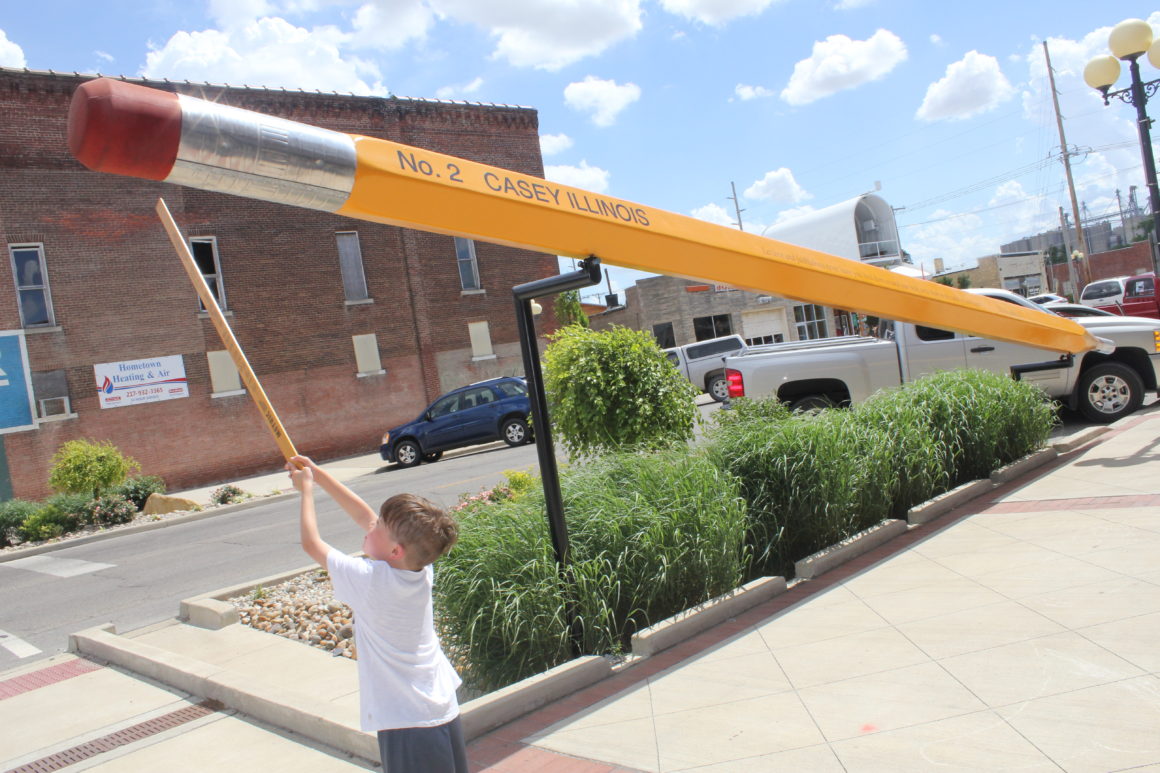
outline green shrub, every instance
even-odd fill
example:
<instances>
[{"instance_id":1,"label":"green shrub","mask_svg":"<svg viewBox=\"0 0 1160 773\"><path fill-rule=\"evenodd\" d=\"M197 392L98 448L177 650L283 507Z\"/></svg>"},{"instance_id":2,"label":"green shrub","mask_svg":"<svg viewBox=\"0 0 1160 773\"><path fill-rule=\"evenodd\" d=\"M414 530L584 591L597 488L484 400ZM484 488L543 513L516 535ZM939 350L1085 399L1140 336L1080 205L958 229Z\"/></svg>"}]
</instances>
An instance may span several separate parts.
<instances>
[{"instance_id":1,"label":"green shrub","mask_svg":"<svg viewBox=\"0 0 1160 773\"><path fill-rule=\"evenodd\" d=\"M959 370L934 374L915 381L900 390L904 399L916 404L926 416L933 442L941 448L952 486L988 476L990 472L1042 446L1049 436L1056 419L1054 406L1037 387L1000 374L978 370Z\"/></svg>"},{"instance_id":2,"label":"green shrub","mask_svg":"<svg viewBox=\"0 0 1160 773\"><path fill-rule=\"evenodd\" d=\"M85 440L72 440L64 443L53 456L49 482L53 489L60 492L88 494L96 499L105 491L121 484L130 473L139 469L138 462L124 455L111 443Z\"/></svg>"},{"instance_id":3,"label":"green shrub","mask_svg":"<svg viewBox=\"0 0 1160 773\"><path fill-rule=\"evenodd\" d=\"M85 494L71 494L63 493L54 495L47 499L41 507L39 513L43 515L43 520L58 524L61 528L63 533L68 533L76 530L87 521L91 501Z\"/></svg>"},{"instance_id":4,"label":"green shrub","mask_svg":"<svg viewBox=\"0 0 1160 773\"><path fill-rule=\"evenodd\" d=\"M20 533L20 528L25 521L39 511L40 507L38 503L17 499L0 502L0 548L13 544L13 539Z\"/></svg>"},{"instance_id":5,"label":"green shrub","mask_svg":"<svg viewBox=\"0 0 1160 773\"><path fill-rule=\"evenodd\" d=\"M39 510L28 517L19 527L19 534L24 541L41 541L50 539L60 536L65 532L65 528L59 521L52 510Z\"/></svg>"},{"instance_id":6,"label":"green shrub","mask_svg":"<svg viewBox=\"0 0 1160 773\"><path fill-rule=\"evenodd\" d=\"M635 631L736 587L741 578L744 564L745 509L736 483L702 456L683 450L648 454L618 453L566 472L561 479L571 546L571 570L577 626L585 654L605 654L623 651ZM453 551L436 565L437 616L443 641L470 686L489 691L570 659L573 649L566 623L567 597L549 537L542 492L533 487L522 497L495 502L479 498L460 509L460 539Z\"/></svg>"},{"instance_id":7,"label":"green shrub","mask_svg":"<svg viewBox=\"0 0 1160 773\"><path fill-rule=\"evenodd\" d=\"M890 513L896 468L887 434L848 410L827 410L814 415L798 415L775 421L764 420L756 410L750 420L741 419L721 425L713 434L709 452L719 465L741 481L742 493L749 506L748 542L753 558L748 577L767 575L792 576L794 562L879 522Z\"/></svg>"},{"instance_id":8,"label":"green shrub","mask_svg":"<svg viewBox=\"0 0 1160 773\"><path fill-rule=\"evenodd\" d=\"M138 511L133 503L121 495L109 495L92 501L89 506L89 510L86 522L98 526L108 526L122 524L131 522Z\"/></svg>"},{"instance_id":9,"label":"green shrub","mask_svg":"<svg viewBox=\"0 0 1160 773\"><path fill-rule=\"evenodd\" d=\"M915 399L919 391L908 385L902 388L881 391L853 409L859 419L879 429L890 446L889 453L894 460L898 471L893 480L894 487L890 495L893 515L904 518L910 508L948 490L953 471L949 467L953 460L947 450L945 437L932 431L927 406L923 400Z\"/></svg>"},{"instance_id":10,"label":"green shrub","mask_svg":"<svg viewBox=\"0 0 1160 773\"><path fill-rule=\"evenodd\" d=\"M566 325L554 333L544 355L544 384L553 426L572 455L592 455L608 451L640 447L657 448L690 440L698 417L695 400L698 390L674 368L649 333L618 327L600 333L575 325Z\"/></svg>"},{"instance_id":11,"label":"green shrub","mask_svg":"<svg viewBox=\"0 0 1160 773\"><path fill-rule=\"evenodd\" d=\"M210 502L215 505L226 505L241 502L252 497L251 495L236 485L231 484L227 484L211 491L210 496Z\"/></svg>"},{"instance_id":12,"label":"green shrub","mask_svg":"<svg viewBox=\"0 0 1160 773\"><path fill-rule=\"evenodd\" d=\"M157 476L138 476L128 478L113 492L127 498L139 510L143 509L146 502L151 494L156 493L162 494L166 493L166 486L164 480Z\"/></svg>"},{"instance_id":13,"label":"green shrub","mask_svg":"<svg viewBox=\"0 0 1160 773\"><path fill-rule=\"evenodd\" d=\"M521 498L526 495L531 491L541 485L539 476L527 471L515 470L505 470L503 473L506 479L506 486L510 493L511 498L516 499Z\"/></svg>"}]
</instances>

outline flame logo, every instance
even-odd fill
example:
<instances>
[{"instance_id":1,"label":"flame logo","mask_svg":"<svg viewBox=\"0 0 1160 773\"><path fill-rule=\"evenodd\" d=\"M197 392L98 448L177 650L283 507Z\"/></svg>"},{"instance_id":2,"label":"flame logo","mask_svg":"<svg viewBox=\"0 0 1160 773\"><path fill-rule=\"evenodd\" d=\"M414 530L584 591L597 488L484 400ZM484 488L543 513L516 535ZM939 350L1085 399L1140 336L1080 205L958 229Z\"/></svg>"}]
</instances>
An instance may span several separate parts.
<instances>
[{"instance_id":1,"label":"flame logo","mask_svg":"<svg viewBox=\"0 0 1160 773\"><path fill-rule=\"evenodd\" d=\"M113 393L113 384L107 375L104 379L103 383L99 386L98 391L110 395Z\"/></svg>"}]
</instances>

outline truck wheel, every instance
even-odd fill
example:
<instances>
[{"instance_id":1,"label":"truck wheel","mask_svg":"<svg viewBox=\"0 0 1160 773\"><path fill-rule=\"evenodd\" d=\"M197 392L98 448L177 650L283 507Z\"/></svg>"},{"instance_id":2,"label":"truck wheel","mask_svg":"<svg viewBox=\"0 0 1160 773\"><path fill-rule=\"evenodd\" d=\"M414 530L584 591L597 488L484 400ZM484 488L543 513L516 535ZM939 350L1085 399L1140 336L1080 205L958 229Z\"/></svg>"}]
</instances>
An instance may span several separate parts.
<instances>
[{"instance_id":1,"label":"truck wheel","mask_svg":"<svg viewBox=\"0 0 1160 773\"><path fill-rule=\"evenodd\" d=\"M422 455L421 451L417 443L412 440L403 440L396 445L395 452L395 461L401 467L411 467L420 463Z\"/></svg>"},{"instance_id":2,"label":"truck wheel","mask_svg":"<svg viewBox=\"0 0 1160 773\"><path fill-rule=\"evenodd\" d=\"M707 391L714 400L718 402L722 402L729 398L729 382L723 373L712 377L709 382Z\"/></svg>"},{"instance_id":3,"label":"truck wheel","mask_svg":"<svg viewBox=\"0 0 1160 773\"><path fill-rule=\"evenodd\" d=\"M1077 388L1079 409L1088 420L1100 423L1110 423L1135 411L1143 401L1143 384L1139 375L1128 366L1113 362L1107 362L1093 367L1081 374Z\"/></svg>"},{"instance_id":4,"label":"truck wheel","mask_svg":"<svg viewBox=\"0 0 1160 773\"><path fill-rule=\"evenodd\" d=\"M522 419L517 417L506 420L501 429L501 435L504 442L511 446L516 446L524 444L528 442L528 430L526 422Z\"/></svg>"},{"instance_id":5,"label":"truck wheel","mask_svg":"<svg viewBox=\"0 0 1160 773\"><path fill-rule=\"evenodd\" d=\"M789 407L794 413L815 413L821 410L834 407L834 403L827 397L823 395L810 395L798 399L792 402Z\"/></svg>"}]
</instances>

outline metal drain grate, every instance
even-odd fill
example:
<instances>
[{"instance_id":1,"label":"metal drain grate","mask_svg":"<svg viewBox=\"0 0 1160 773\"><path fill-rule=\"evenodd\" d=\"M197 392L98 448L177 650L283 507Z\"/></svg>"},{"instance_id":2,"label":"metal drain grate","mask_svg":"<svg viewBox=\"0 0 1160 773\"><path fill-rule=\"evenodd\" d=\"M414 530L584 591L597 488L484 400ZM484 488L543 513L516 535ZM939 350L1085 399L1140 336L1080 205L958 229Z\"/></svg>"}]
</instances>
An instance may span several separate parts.
<instances>
[{"instance_id":1,"label":"metal drain grate","mask_svg":"<svg viewBox=\"0 0 1160 773\"><path fill-rule=\"evenodd\" d=\"M223 705L218 701L207 700L134 725L10 770L5 773L46 773L63 769L105 752L130 744L211 714L221 709Z\"/></svg>"},{"instance_id":2,"label":"metal drain grate","mask_svg":"<svg viewBox=\"0 0 1160 773\"><path fill-rule=\"evenodd\" d=\"M87 673L98 670L104 667L80 657L63 663L48 667L0 682L0 701L17 695L54 684Z\"/></svg>"}]
</instances>

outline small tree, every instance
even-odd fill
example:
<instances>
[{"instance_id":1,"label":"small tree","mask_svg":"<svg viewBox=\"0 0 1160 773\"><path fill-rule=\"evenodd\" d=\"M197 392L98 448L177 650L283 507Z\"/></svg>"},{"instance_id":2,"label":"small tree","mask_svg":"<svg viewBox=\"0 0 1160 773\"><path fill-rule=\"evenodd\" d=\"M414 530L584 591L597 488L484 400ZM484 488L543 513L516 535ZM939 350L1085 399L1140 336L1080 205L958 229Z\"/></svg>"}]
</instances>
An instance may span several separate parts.
<instances>
[{"instance_id":1,"label":"small tree","mask_svg":"<svg viewBox=\"0 0 1160 773\"><path fill-rule=\"evenodd\" d=\"M555 315L561 326L578 325L584 328L589 328L589 321L587 316L584 312L581 304L578 290L570 290L558 294L554 303Z\"/></svg>"},{"instance_id":2,"label":"small tree","mask_svg":"<svg viewBox=\"0 0 1160 773\"><path fill-rule=\"evenodd\" d=\"M969 275L964 274L957 277L956 280L957 287L961 289L968 289L971 285L971 279Z\"/></svg>"},{"instance_id":3,"label":"small tree","mask_svg":"<svg viewBox=\"0 0 1160 773\"><path fill-rule=\"evenodd\" d=\"M949 287L953 287L953 280L949 277L945 276L935 277L935 282Z\"/></svg>"},{"instance_id":4,"label":"small tree","mask_svg":"<svg viewBox=\"0 0 1160 773\"><path fill-rule=\"evenodd\" d=\"M128 475L139 470L139 464L133 459L124 455L112 444L108 442L81 440L66 441L53 456L49 484L55 491L86 494L96 498L104 491L122 484Z\"/></svg>"},{"instance_id":5,"label":"small tree","mask_svg":"<svg viewBox=\"0 0 1160 773\"><path fill-rule=\"evenodd\" d=\"M599 332L570 324L555 332L544 355L545 387L553 423L571 454L583 455L623 448L644 447L656 448L691 439L698 415L695 400L698 390L673 367L650 334L621 327Z\"/></svg>"}]
</instances>

